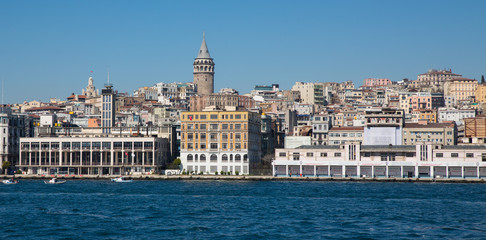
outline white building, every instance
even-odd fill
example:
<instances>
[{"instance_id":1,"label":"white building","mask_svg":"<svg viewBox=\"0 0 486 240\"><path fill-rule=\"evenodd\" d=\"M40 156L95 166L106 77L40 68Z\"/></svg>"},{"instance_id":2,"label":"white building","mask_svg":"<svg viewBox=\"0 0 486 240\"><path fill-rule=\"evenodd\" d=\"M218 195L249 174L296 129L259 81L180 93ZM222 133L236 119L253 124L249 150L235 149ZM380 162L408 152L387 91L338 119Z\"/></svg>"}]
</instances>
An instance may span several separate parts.
<instances>
[{"instance_id":1,"label":"white building","mask_svg":"<svg viewBox=\"0 0 486 240\"><path fill-rule=\"evenodd\" d=\"M455 121L457 125L463 125L464 119L465 118L471 118L476 116L476 110L474 109L455 109L443 108L439 108L438 113L438 120L439 122L450 121Z\"/></svg>"},{"instance_id":2,"label":"white building","mask_svg":"<svg viewBox=\"0 0 486 240\"><path fill-rule=\"evenodd\" d=\"M17 166L23 173L30 174L40 174L47 175L54 174L97 175L106 174L110 175L131 174L145 174L158 173L163 165L169 160L170 148L168 140L160 138L150 137L38 137L34 138L20 138L20 160Z\"/></svg>"},{"instance_id":3,"label":"white building","mask_svg":"<svg viewBox=\"0 0 486 240\"><path fill-rule=\"evenodd\" d=\"M486 177L486 145L465 145L459 146L425 145L361 145L348 144L332 146L302 146L295 149L275 149L275 159L272 163L274 176L334 177L360 177L405 178L482 178Z\"/></svg>"}]
</instances>

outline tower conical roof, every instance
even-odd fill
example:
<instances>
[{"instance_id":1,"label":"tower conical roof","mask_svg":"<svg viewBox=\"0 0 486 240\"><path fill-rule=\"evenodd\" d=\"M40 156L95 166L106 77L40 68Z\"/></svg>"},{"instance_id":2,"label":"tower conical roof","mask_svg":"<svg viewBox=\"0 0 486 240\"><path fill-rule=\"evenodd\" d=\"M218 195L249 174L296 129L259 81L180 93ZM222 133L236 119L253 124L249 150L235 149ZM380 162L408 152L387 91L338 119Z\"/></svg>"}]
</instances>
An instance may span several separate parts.
<instances>
[{"instance_id":1,"label":"tower conical roof","mask_svg":"<svg viewBox=\"0 0 486 240\"><path fill-rule=\"evenodd\" d=\"M202 44L198 53L197 59L198 58L211 58L205 41L205 36L203 32L203 39Z\"/></svg>"}]
</instances>

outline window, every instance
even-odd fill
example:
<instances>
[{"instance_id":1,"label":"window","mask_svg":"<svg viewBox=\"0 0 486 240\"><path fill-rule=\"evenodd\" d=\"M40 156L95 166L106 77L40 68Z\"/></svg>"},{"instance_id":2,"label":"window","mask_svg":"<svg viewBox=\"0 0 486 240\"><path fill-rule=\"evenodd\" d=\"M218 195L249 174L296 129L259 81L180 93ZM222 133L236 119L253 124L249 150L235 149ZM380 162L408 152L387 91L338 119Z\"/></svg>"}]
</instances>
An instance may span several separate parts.
<instances>
[{"instance_id":1,"label":"window","mask_svg":"<svg viewBox=\"0 0 486 240\"><path fill-rule=\"evenodd\" d=\"M188 143L187 146L188 149L193 149L193 144L192 143Z\"/></svg>"},{"instance_id":2,"label":"window","mask_svg":"<svg viewBox=\"0 0 486 240\"><path fill-rule=\"evenodd\" d=\"M200 115L200 119L203 119L201 120L206 119L207 119L206 116L207 115Z\"/></svg>"},{"instance_id":3,"label":"window","mask_svg":"<svg viewBox=\"0 0 486 240\"><path fill-rule=\"evenodd\" d=\"M218 130L218 124L211 124L210 126L211 130Z\"/></svg>"},{"instance_id":4,"label":"window","mask_svg":"<svg viewBox=\"0 0 486 240\"><path fill-rule=\"evenodd\" d=\"M219 115L215 114L211 114L210 117L210 119L214 120L218 118L217 116Z\"/></svg>"},{"instance_id":5,"label":"window","mask_svg":"<svg viewBox=\"0 0 486 240\"><path fill-rule=\"evenodd\" d=\"M235 157L235 161L240 162L241 160L241 155L240 154L236 154Z\"/></svg>"},{"instance_id":6,"label":"window","mask_svg":"<svg viewBox=\"0 0 486 240\"><path fill-rule=\"evenodd\" d=\"M200 124L200 128L198 129L205 130L206 128L206 124Z\"/></svg>"},{"instance_id":7,"label":"window","mask_svg":"<svg viewBox=\"0 0 486 240\"><path fill-rule=\"evenodd\" d=\"M235 129L239 130L240 128L241 130L241 124L235 124Z\"/></svg>"},{"instance_id":8,"label":"window","mask_svg":"<svg viewBox=\"0 0 486 240\"><path fill-rule=\"evenodd\" d=\"M334 157L341 157L341 153L340 152L336 152L335 154L334 152Z\"/></svg>"},{"instance_id":9,"label":"window","mask_svg":"<svg viewBox=\"0 0 486 240\"><path fill-rule=\"evenodd\" d=\"M210 159L210 161L215 162L217 161L217 157L216 154L211 154Z\"/></svg>"},{"instance_id":10,"label":"window","mask_svg":"<svg viewBox=\"0 0 486 240\"><path fill-rule=\"evenodd\" d=\"M228 128L228 124L222 124L222 129L227 130Z\"/></svg>"},{"instance_id":11,"label":"window","mask_svg":"<svg viewBox=\"0 0 486 240\"><path fill-rule=\"evenodd\" d=\"M200 135L200 139L203 140L207 139L206 138L206 133L201 133Z\"/></svg>"},{"instance_id":12,"label":"window","mask_svg":"<svg viewBox=\"0 0 486 240\"><path fill-rule=\"evenodd\" d=\"M300 158L300 153L298 152L294 152L293 155L293 160L299 160Z\"/></svg>"},{"instance_id":13,"label":"window","mask_svg":"<svg viewBox=\"0 0 486 240\"><path fill-rule=\"evenodd\" d=\"M201 143L200 145L200 149L206 149L206 144L205 143Z\"/></svg>"},{"instance_id":14,"label":"window","mask_svg":"<svg viewBox=\"0 0 486 240\"><path fill-rule=\"evenodd\" d=\"M217 149L218 148L218 144L216 143L211 143L210 147L211 145L211 149Z\"/></svg>"},{"instance_id":15,"label":"window","mask_svg":"<svg viewBox=\"0 0 486 240\"><path fill-rule=\"evenodd\" d=\"M235 114L235 119L241 119L241 115L239 114Z\"/></svg>"},{"instance_id":16,"label":"window","mask_svg":"<svg viewBox=\"0 0 486 240\"><path fill-rule=\"evenodd\" d=\"M321 153L320 156L323 157L327 157L327 152L325 153Z\"/></svg>"},{"instance_id":17,"label":"window","mask_svg":"<svg viewBox=\"0 0 486 240\"><path fill-rule=\"evenodd\" d=\"M458 153L451 153L451 157L454 158L458 158Z\"/></svg>"},{"instance_id":18,"label":"window","mask_svg":"<svg viewBox=\"0 0 486 240\"><path fill-rule=\"evenodd\" d=\"M228 161L228 155L227 154L223 154L222 157L222 161Z\"/></svg>"},{"instance_id":19,"label":"window","mask_svg":"<svg viewBox=\"0 0 486 240\"><path fill-rule=\"evenodd\" d=\"M193 140L193 133L188 133L187 136L188 140Z\"/></svg>"},{"instance_id":20,"label":"window","mask_svg":"<svg viewBox=\"0 0 486 240\"><path fill-rule=\"evenodd\" d=\"M284 152L280 152L279 155L279 157L286 157L286 153Z\"/></svg>"},{"instance_id":21,"label":"window","mask_svg":"<svg viewBox=\"0 0 486 240\"><path fill-rule=\"evenodd\" d=\"M309 152L305 154L307 155L305 156L309 157L313 157L313 153L311 152Z\"/></svg>"},{"instance_id":22,"label":"window","mask_svg":"<svg viewBox=\"0 0 486 240\"><path fill-rule=\"evenodd\" d=\"M206 155L205 154L201 154L200 157L200 161L205 161L206 159Z\"/></svg>"},{"instance_id":23,"label":"window","mask_svg":"<svg viewBox=\"0 0 486 240\"><path fill-rule=\"evenodd\" d=\"M469 158L473 158L474 156L474 154L472 153L466 153L466 157Z\"/></svg>"},{"instance_id":24,"label":"window","mask_svg":"<svg viewBox=\"0 0 486 240\"><path fill-rule=\"evenodd\" d=\"M436 153L436 157L441 158L443 157L443 153Z\"/></svg>"}]
</instances>

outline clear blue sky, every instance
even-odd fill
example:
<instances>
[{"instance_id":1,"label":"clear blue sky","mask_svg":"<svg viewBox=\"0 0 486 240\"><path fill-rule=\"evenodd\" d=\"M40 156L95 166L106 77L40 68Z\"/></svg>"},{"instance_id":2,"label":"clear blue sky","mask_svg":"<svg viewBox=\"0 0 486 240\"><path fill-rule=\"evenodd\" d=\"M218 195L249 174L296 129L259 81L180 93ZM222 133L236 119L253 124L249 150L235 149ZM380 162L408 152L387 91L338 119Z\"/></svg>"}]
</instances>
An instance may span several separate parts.
<instances>
[{"instance_id":1,"label":"clear blue sky","mask_svg":"<svg viewBox=\"0 0 486 240\"><path fill-rule=\"evenodd\" d=\"M225 87L232 87L246 94L257 84L280 83L282 89L289 89L295 81L341 82L352 79L358 85L367 77L388 78L397 81L403 78L416 79L417 74L425 72L430 68L449 68L465 77L479 79L486 71L486 1L322 1L272 1L266 0L246 1L14 1L1 0L0 5L0 80L4 81L4 103L15 103L33 100L47 101L51 97L64 99L73 92L80 94L87 83L91 69L96 87L101 88L106 81L107 69L110 68L110 80L118 91L131 93L134 89L160 82L192 82L192 64L201 43L204 30L210 53L216 63L215 90Z\"/></svg>"}]
</instances>

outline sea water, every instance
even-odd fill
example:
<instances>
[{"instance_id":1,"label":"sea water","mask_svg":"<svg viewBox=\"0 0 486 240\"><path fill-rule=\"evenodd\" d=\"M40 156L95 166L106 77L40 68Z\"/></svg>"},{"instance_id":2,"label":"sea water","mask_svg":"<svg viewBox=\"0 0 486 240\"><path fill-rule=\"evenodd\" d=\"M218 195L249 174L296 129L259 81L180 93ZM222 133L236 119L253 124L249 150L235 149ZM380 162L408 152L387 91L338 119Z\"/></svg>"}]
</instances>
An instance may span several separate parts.
<instances>
[{"instance_id":1,"label":"sea water","mask_svg":"<svg viewBox=\"0 0 486 240\"><path fill-rule=\"evenodd\" d=\"M367 182L311 182L257 181L137 181L131 183L115 183L105 180L72 180L60 185L48 185L39 180L22 180L17 185L0 185L0 239L7 239L299 239L461 239L486 239L486 184Z\"/></svg>"}]
</instances>

